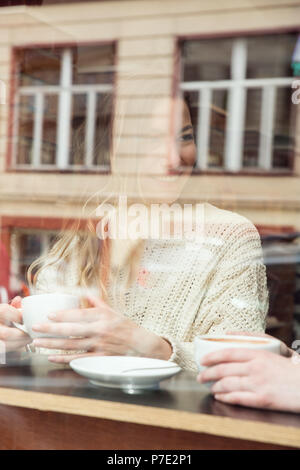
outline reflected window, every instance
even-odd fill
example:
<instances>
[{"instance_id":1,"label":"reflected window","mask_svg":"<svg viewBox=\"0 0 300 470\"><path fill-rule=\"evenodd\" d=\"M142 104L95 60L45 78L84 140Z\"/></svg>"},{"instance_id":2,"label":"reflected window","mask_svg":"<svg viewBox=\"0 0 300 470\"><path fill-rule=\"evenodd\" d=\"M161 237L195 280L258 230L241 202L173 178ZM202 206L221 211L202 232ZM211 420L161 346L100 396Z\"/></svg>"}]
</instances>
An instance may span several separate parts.
<instances>
[{"instance_id":1,"label":"reflected window","mask_svg":"<svg viewBox=\"0 0 300 470\"><path fill-rule=\"evenodd\" d=\"M17 281L17 288L19 283L27 283L26 273L29 267L32 263L34 261L42 255L47 254L57 239L58 232L53 231L26 229L13 229L11 237L11 252L12 254L11 261L12 272L15 283Z\"/></svg>"},{"instance_id":2,"label":"reflected window","mask_svg":"<svg viewBox=\"0 0 300 470\"><path fill-rule=\"evenodd\" d=\"M293 75L292 59L299 34L290 33L265 36L194 40L186 40L181 43L181 89L191 95L191 104L196 115L196 134L198 154L197 167L202 170L217 170L233 172L252 170L267 171L284 171L289 172L293 169L294 157L296 118L297 107L292 102L292 84L295 79Z\"/></svg>"},{"instance_id":3,"label":"reflected window","mask_svg":"<svg viewBox=\"0 0 300 470\"><path fill-rule=\"evenodd\" d=\"M53 170L105 170L109 169L109 161L112 120L112 95L114 67L114 46L109 44L100 46L85 46L73 48L45 48L19 49L16 53L16 90L14 112L13 147L12 165L17 168Z\"/></svg>"}]
</instances>

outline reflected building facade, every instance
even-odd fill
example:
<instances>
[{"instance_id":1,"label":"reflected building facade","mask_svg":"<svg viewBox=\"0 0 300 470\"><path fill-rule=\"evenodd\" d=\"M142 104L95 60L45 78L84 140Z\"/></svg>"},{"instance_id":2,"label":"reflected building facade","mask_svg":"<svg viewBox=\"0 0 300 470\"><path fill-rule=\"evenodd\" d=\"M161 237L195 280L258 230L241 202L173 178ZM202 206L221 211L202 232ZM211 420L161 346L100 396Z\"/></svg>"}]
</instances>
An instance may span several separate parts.
<instances>
[{"instance_id":1,"label":"reflected building facade","mask_svg":"<svg viewBox=\"0 0 300 470\"><path fill-rule=\"evenodd\" d=\"M261 234L267 268L270 294L270 311L268 325L270 332L290 342L299 310L300 216L300 104L293 103L294 83L297 79L292 62L298 38L299 7L279 1L271 6L268 2L241 3L239 9L231 0L220 8L219 2L169 1L125 1L84 2L47 2L34 6L1 7L0 12L0 79L5 86L6 98L0 108L0 198L1 240L10 258L10 283L6 287L10 295L26 292L26 271L29 264L52 245L58 232L71 221L87 217L117 184L120 177L126 176L127 191L132 201L141 201L140 189L151 172L148 164L139 163L140 175L136 180L136 164L151 156L159 160L168 155L175 125L174 99L181 93L188 97L197 147L197 159L193 172L180 197L182 204L206 201L219 207L237 212L251 220ZM159 188L146 186L151 199L160 201Z\"/></svg>"}]
</instances>

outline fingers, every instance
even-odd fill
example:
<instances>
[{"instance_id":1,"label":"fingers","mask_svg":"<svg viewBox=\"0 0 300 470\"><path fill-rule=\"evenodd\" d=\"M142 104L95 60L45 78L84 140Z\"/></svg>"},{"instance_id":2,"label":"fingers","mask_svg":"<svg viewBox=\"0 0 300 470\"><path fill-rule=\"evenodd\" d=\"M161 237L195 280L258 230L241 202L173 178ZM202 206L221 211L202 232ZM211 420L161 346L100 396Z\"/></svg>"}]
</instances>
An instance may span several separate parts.
<instances>
[{"instance_id":1,"label":"fingers","mask_svg":"<svg viewBox=\"0 0 300 470\"><path fill-rule=\"evenodd\" d=\"M49 334L55 337L62 337L60 336L69 337L82 337L93 336L94 332L93 323L67 323L69 322L62 323L50 322L46 323L33 325L32 330L38 333L44 333Z\"/></svg>"},{"instance_id":2,"label":"fingers","mask_svg":"<svg viewBox=\"0 0 300 470\"><path fill-rule=\"evenodd\" d=\"M220 363L229 362L245 362L253 359L257 357L262 354L266 354L266 352L255 350L248 349L244 348L227 348L229 349L224 349L210 353L204 356L201 360L201 365L206 366L212 366Z\"/></svg>"},{"instance_id":3,"label":"fingers","mask_svg":"<svg viewBox=\"0 0 300 470\"><path fill-rule=\"evenodd\" d=\"M229 404L239 405L251 407L260 407L259 399L255 393L250 391L235 391L237 392L225 393L216 393L214 396L215 399L222 402Z\"/></svg>"},{"instance_id":4,"label":"fingers","mask_svg":"<svg viewBox=\"0 0 300 470\"><path fill-rule=\"evenodd\" d=\"M91 338L79 338L75 339L71 338L70 339L50 338L38 338L33 341L34 346L49 349L63 350L88 351L93 348L94 344L94 340Z\"/></svg>"},{"instance_id":5,"label":"fingers","mask_svg":"<svg viewBox=\"0 0 300 470\"><path fill-rule=\"evenodd\" d=\"M248 374L248 368L249 370L248 364L250 363L227 363L214 366L209 368L205 370L200 374L198 376L197 380L201 383L209 382L213 381L217 381L226 377L231 376L244 376Z\"/></svg>"},{"instance_id":6,"label":"fingers","mask_svg":"<svg viewBox=\"0 0 300 470\"><path fill-rule=\"evenodd\" d=\"M0 325L0 340L4 342L6 351L14 351L19 349L23 347L27 344L31 343L31 339L27 334L20 330L16 328L3 326L4 325Z\"/></svg>"},{"instance_id":7,"label":"fingers","mask_svg":"<svg viewBox=\"0 0 300 470\"><path fill-rule=\"evenodd\" d=\"M6 352L15 351L16 351L24 347L28 344L30 344L32 340L30 339L32 338L29 337L25 338L21 339L23 340L15 341L9 341L5 343L5 348Z\"/></svg>"},{"instance_id":8,"label":"fingers","mask_svg":"<svg viewBox=\"0 0 300 470\"><path fill-rule=\"evenodd\" d=\"M64 310L52 313L48 315L49 319L58 323L69 322L93 322L99 320L99 310L96 308L91 308L87 309L78 309Z\"/></svg>"},{"instance_id":9,"label":"fingers","mask_svg":"<svg viewBox=\"0 0 300 470\"><path fill-rule=\"evenodd\" d=\"M13 298L10 303L13 307L17 308L21 308L21 304L22 298L19 296L17 296Z\"/></svg>"},{"instance_id":10,"label":"fingers","mask_svg":"<svg viewBox=\"0 0 300 470\"><path fill-rule=\"evenodd\" d=\"M71 354L67 355L59 354L51 356L52 355L48 356L48 359L50 362L62 364L67 364L71 362L72 360L84 357L97 356L103 356L103 354L99 353L84 353L82 354Z\"/></svg>"},{"instance_id":11,"label":"fingers","mask_svg":"<svg viewBox=\"0 0 300 470\"><path fill-rule=\"evenodd\" d=\"M6 304L0 304L0 322L4 323L8 323L13 322L22 323L22 316L21 312L14 307L10 305Z\"/></svg>"},{"instance_id":12,"label":"fingers","mask_svg":"<svg viewBox=\"0 0 300 470\"><path fill-rule=\"evenodd\" d=\"M248 377L240 376L231 376L229 377L225 377L218 381L212 386L211 390L213 394L226 393L238 392L245 391L252 391L249 381Z\"/></svg>"},{"instance_id":13,"label":"fingers","mask_svg":"<svg viewBox=\"0 0 300 470\"><path fill-rule=\"evenodd\" d=\"M280 354L285 357L292 357L295 351L291 349L283 342L281 342L280 345Z\"/></svg>"},{"instance_id":14,"label":"fingers","mask_svg":"<svg viewBox=\"0 0 300 470\"><path fill-rule=\"evenodd\" d=\"M29 336L25 333L19 329L14 327L7 327L0 324L0 339L5 342L12 341L21 341L29 338Z\"/></svg>"},{"instance_id":15,"label":"fingers","mask_svg":"<svg viewBox=\"0 0 300 470\"><path fill-rule=\"evenodd\" d=\"M98 320L102 314L108 314L110 315L115 313L107 304L100 299L93 297L89 297L88 299L92 307L84 309L80 308L78 309L64 310L56 312L50 313L48 316L49 319L58 322L93 322Z\"/></svg>"}]
</instances>

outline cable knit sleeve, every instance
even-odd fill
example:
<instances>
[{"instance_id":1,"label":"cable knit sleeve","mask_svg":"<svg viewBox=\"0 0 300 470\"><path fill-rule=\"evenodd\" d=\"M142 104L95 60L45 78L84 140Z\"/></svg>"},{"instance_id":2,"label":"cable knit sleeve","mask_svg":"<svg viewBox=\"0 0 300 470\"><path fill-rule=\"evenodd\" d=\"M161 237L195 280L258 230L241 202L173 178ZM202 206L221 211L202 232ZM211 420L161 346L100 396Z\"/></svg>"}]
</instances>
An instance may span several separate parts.
<instances>
[{"instance_id":1,"label":"cable knit sleeve","mask_svg":"<svg viewBox=\"0 0 300 470\"><path fill-rule=\"evenodd\" d=\"M228 331L240 331L263 332L265 328L265 321L268 309L268 295L266 277L266 269L263 263L260 237L255 227L248 221L230 228L230 237L226 232L222 235L223 247L221 255L216 260L216 265L211 275L211 280L208 285L207 291L200 305L192 327L189 342L180 342L173 338L165 337L173 345L173 353L170 360L177 362L184 368L195 369L193 340L197 334L222 334Z\"/></svg>"}]
</instances>

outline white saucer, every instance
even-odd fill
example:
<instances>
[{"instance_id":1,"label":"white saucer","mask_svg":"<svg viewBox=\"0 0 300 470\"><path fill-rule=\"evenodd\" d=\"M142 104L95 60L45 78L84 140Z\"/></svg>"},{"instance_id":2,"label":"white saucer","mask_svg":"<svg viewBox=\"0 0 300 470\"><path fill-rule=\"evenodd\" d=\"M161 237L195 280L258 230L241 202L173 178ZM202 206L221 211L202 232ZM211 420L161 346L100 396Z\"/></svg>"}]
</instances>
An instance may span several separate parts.
<instances>
[{"instance_id":1,"label":"white saucer","mask_svg":"<svg viewBox=\"0 0 300 470\"><path fill-rule=\"evenodd\" d=\"M88 378L90 382L97 386L121 389L128 393L139 393L145 390L150 390L157 389L160 381L167 379L180 372L181 368L173 362L141 357L121 356L91 356L89 357L84 357L72 360L70 363L71 368L76 372L81 375ZM133 370L133 369L150 368L147 370ZM130 369L132 370L128 372L123 372Z\"/></svg>"}]
</instances>

